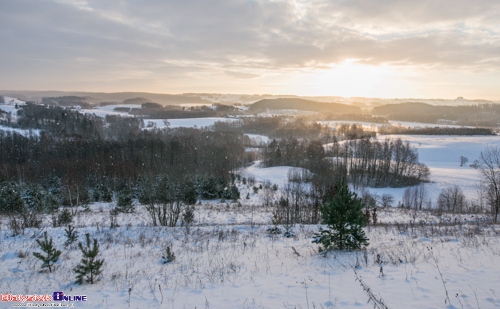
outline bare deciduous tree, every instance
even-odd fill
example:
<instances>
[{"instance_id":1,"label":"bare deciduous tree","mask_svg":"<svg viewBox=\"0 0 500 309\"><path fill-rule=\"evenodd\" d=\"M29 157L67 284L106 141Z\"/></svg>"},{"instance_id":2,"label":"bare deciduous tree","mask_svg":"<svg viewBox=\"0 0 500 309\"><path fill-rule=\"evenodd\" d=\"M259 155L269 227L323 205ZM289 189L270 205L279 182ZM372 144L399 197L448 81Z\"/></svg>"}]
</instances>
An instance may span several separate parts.
<instances>
[{"instance_id":1,"label":"bare deciduous tree","mask_svg":"<svg viewBox=\"0 0 500 309\"><path fill-rule=\"evenodd\" d=\"M488 203L491 208L495 224L497 221L497 219L500 208L500 147L487 147L485 151L482 151L480 156L479 163L479 169L481 173L483 178L486 182L488 195Z\"/></svg>"},{"instance_id":2,"label":"bare deciduous tree","mask_svg":"<svg viewBox=\"0 0 500 309\"><path fill-rule=\"evenodd\" d=\"M466 205L466 199L464 194L460 187L455 185L450 187L449 187L442 190L438 197L438 207L441 211L445 210L446 211L450 211L454 213L457 212L461 212L465 209Z\"/></svg>"},{"instance_id":3,"label":"bare deciduous tree","mask_svg":"<svg viewBox=\"0 0 500 309\"><path fill-rule=\"evenodd\" d=\"M427 197L427 191L425 187L425 185L421 184L416 186L406 188L404 192L403 199L403 205L408 208L418 210L422 210L422 207Z\"/></svg>"}]
</instances>

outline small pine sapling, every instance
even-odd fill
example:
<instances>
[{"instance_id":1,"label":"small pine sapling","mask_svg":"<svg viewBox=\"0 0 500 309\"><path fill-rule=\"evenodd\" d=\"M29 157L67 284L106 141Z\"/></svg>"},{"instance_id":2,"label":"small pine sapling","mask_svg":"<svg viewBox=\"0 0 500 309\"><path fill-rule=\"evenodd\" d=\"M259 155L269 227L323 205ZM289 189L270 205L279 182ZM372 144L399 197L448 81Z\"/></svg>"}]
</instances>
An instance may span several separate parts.
<instances>
[{"instance_id":1,"label":"small pine sapling","mask_svg":"<svg viewBox=\"0 0 500 309\"><path fill-rule=\"evenodd\" d=\"M115 209L117 212L128 213L133 213L135 212L135 208L133 200L133 195L130 189L127 187L119 192L118 195L118 200Z\"/></svg>"},{"instance_id":2,"label":"small pine sapling","mask_svg":"<svg viewBox=\"0 0 500 309\"><path fill-rule=\"evenodd\" d=\"M190 232L190 228L194 221L194 207L192 206L188 206L184 211L183 215L182 216L182 226L183 224L186 228L186 233L189 234Z\"/></svg>"},{"instance_id":3,"label":"small pine sapling","mask_svg":"<svg viewBox=\"0 0 500 309\"><path fill-rule=\"evenodd\" d=\"M33 252L33 254L36 258L40 259L43 263L41 267L44 268L48 268L49 272L52 272L52 267L58 260L61 254L61 251L56 249L53 244L53 238L48 239L47 233L45 230L44 235L44 240L36 240L42 251L45 252L45 256L37 252Z\"/></svg>"},{"instance_id":4,"label":"small pine sapling","mask_svg":"<svg viewBox=\"0 0 500 309\"><path fill-rule=\"evenodd\" d=\"M73 219L73 216L69 210L65 208L59 213L58 217L57 222L59 225L63 225L71 223Z\"/></svg>"},{"instance_id":5,"label":"small pine sapling","mask_svg":"<svg viewBox=\"0 0 500 309\"><path fill-rule=\"evenodd\" d=\"M165 254L166 255L162 256L162 261L161 259L162 264L166 264L175 261L176 258L174 252L172 251L170 246L167 246L165 250Z\"/></svg>"},{"instance_id":6,"label":"small pine sapling","mask_svg":"<svg viewBox=\"0 0 500 309\"><path fill-rule=\"evenodd\" d=\"M73 270L77 275L76 279L76 283L81 285L84 281L93 285L96 280L97 276L102 273L102 267L104 263L104 259L97 259L97 255L99 254L99 248L98 244L97 239L93 239L93 246L91 246L90 236L89 233L86 233L86 246L85 248L81 242L78 244L83 256L81 262Z\"/></svg>"},{"instance_id":7,"label":"small pine sapling","mask_svg":"<svg viewBox=\"0 0 500 309\"><path fill-rule=\"evenodd\" d=\"M77 240L78 236L78 232L75 231L75 228L70 225L67 225L69 226L65 229L65 233L66 239L65 245L68 246L72 244Z\"/></svg>"}]
</instances>

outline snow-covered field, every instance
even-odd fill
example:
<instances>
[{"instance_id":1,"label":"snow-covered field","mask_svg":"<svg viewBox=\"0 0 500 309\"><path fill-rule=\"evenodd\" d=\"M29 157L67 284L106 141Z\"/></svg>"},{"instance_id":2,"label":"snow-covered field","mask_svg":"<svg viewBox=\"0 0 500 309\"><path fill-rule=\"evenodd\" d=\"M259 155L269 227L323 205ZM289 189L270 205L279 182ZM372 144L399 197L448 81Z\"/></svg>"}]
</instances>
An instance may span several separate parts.
<instances>
[{"instance_id":1,"label":"snow-covered field","mask_svg":"<svg viewBox=\"0 0 500 309\"><path fill-rule=\"evenodd\" d=\"M130 115L128 112L124 111L117 111L114 109L119 108L136 108L140 109L142 105L134 104L114 104L112 105L98 106L94 108L90 109L81 109L80 112L87 114L93 114L99 117L105 118L108 115L112 116L133 117L133 115Z\"/></svg>"},{"instance_id":2,"label":"snow-covered field","mask_svg":"<svg viewBox=\"0 0 500 309\"><path fill-rule=\"evenodd\" d=\"M472 128L468 126L463 126L448 124L435 124L415 122L405 122L393 120L390 120L388 124L375 123L369 122L355 121L345 120L330 120L328 121L318 121L318 123L333 128L343 124L355 124L362 127L366 130L373 131L377 131L378 128L389 125L398 127L407 128L427 128L425 127L434 128L465 128L463 127Z\"/></svg>"},{"instance_id":3,"label":"snow-covered field","mask_svg":"<svg viewBox=\"0 0 500 309\"><path fill-rule=\"evenodd\" d=\"M168 127L173 128L183 127L194 128L198 128L210 126L217 122L227 122L236 121L237 119L230 118L212 117L208 117L204 118L194 118L172 119L143 119L146 126L150 123L154 123L153 127L161 129L167 127L165 120L168 122Z\"/></svg>"},{"instance_id":4,"label":"snow-covered field","mask_svg":"<svg viewBox=\"0 0 500 309\"><path fill-rule=\"evenodd\" d=\"M432 202L435 202L442 189L455 185L458 185L469 199L477 199L477 186L481 178L480 171L469 166L475 161L479 159L482 151L489 147L500 147L500 136L448 136L442 135L438 136L426 135L390 135L378 137L382 140L387 138L392 139L398 138L409 141L418 151L420 161L430 168L430 182L425 184L426 190ZM368 189L380 195L384 193L392 194L398 201L402 196L405 188L383 188L379 189ZM460 155L465 157L469 160L464 166L460 167Z\"/></svg>"},{"instance_id":5,"label":"snow-covered field","mask_svg":"<svg viewBox=\"0 0 500 309\"><path fill-rule=\"evenodd\" d=\"M13 128L5 126L0 125L0 131L4 131L13 132L26 136L33 135L38 135L40 134L40 130L33 130L21 129Z\"/></svg>"},{"instance_id":6,"label":"snow-covered field","mask_svg":"<svg viewBox=\"0 0 500 309\"><path fill-rule=\"evenodd\" d=\"M196 118L174 119L143 119L144 123L147 128L153 128L162 129L167 127L166 120L168 124L168 127L173 128L183 127L198 128L210 126L219 121L235 121L238 119L214 117L208 117L204 118ZM141 105L117 104L113 105L100 106L93 109L82 109L81 112L89 114L94 114L103 118L107 115L116 115L126 117L133 117L127 112L114 110L117 108L141 108ZM194 106L207 105L207 104L184 104L181 106Z\"/></svg>"},{"instance_id":7,"label":"snow-covered field","mask_svg":"<svg viewBox=\"0 0 500 309\"><path fill-rule=\"evenodd\" d=\"M481 218L465 215L456 217L465 223L450 225L454 221L423 212L415 213L399 209L391 209L379 212L380 222L398 222L398 224L384 224L365 228L371 243L365 252L331 252L325 257L318 253L318 246L310 242L317 226L296 226L294 239L268 234L271 211L260 206L205 202L196 206L195 224L188 234L185 228L150 227L144 210L137 206L137 214L120 214L118 218L119 227L110 229L108 211L112 207L108 204L93 204L90 212L79 212L74 222L82 242L85 232L100 242L100 257L105 260L104 272L96 284L76 285L73 270L82 255L75 245L66 248L63 244L66 238L62 228L27 229L24 235L11 237L5 218L2 223L0 250L0 290L3 294L26 295L51 295L55 291L62 291L67 295L87 295L87 303L74 303L76 308L337 308L374 308L362 284L380 301L390 308L500 308L498 260L500 254L499 231L495 226L484 225ZM53 273L39 273L40 263L31 253L39 250L35 240L45 230L63 253ZM174 262L161 264L166 246L170 246L176 257ZM2 306L11 307L11 303L5 301Z\"/></svg>"}]
</instances>

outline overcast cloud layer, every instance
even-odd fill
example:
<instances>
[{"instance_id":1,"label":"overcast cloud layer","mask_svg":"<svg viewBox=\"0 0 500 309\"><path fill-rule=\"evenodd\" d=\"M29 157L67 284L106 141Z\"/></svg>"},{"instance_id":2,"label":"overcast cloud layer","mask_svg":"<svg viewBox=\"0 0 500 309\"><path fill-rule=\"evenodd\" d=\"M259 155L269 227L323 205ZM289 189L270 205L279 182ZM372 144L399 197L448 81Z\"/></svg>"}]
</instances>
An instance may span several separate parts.
<instances>
[{"instance_id":1,"label":"overcast cloud layer","mask_svg":"<svg viewBox=\"0 0 500 309\"><path fill-rule=\"evenodd\" d=\"M424 0L418 1L384 0L306 1L214 0L176 1L154 0L117 1L109 0L0 0L0 89L9 89L114 91L189 92L245 92L249 93L308 92L297 88L316 72L323 72L347 61L372 67L389 67L409 85L407 97L421 93L420 97L445 96L442 91L450 91L449 97L465 94L500 100L500 2L496 0ZM331 91L320 93L336 95L333 84ZM392 92L392 96L405 96L398 92Z\"/></svg>"}]
</instances>

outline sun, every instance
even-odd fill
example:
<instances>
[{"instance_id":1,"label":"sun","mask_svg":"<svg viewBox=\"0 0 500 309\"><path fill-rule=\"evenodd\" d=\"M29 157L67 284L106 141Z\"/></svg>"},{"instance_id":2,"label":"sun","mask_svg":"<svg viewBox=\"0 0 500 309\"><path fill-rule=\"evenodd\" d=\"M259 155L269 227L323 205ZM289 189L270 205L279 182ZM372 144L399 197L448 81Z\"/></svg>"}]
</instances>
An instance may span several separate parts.
<instances>
[{"instance_id":1,"label":"sun","mask_svg":"<svg viewBox=\"0 0 500 309\"><path fill-rule=\"evenodd\" d=\"M366 97L386 97L390 95L393 82L392 79L397 75L392 67L381 65L366 65L358 63L355 59L350 59L338 64L331 65L326 69L317 70L312 75L307 85L305 90L316 95L333 95L347 97L353 97L357 96Z\"/></svg>"}]
</instances>

